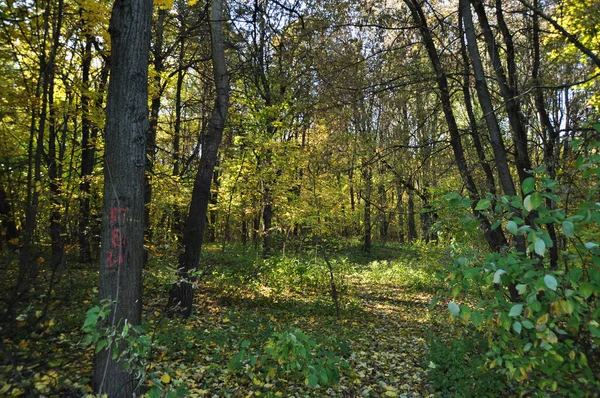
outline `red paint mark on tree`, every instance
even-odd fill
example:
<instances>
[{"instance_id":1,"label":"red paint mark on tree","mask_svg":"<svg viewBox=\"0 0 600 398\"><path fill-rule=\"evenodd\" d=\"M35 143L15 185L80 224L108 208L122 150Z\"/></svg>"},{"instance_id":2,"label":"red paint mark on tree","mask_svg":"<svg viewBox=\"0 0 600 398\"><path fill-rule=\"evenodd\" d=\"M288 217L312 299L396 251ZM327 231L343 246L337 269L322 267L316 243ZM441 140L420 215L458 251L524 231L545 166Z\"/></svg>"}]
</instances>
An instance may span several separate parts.
<instances>
[{"instance_id":1,"label":"red paint mark on tree","mask_svg":"<svg viewBox=\"0 0 600 398\"><path fill-rule=\"evenodd\" d=\"M113 207L110 212L110 221L112 230L111 233L111 248L107 254L107 264L106 269L114 269L124 262L125 238L121 230L122 223L125 219L125 215L128 210L127 208Z\"/></svg>"},{"instance_id":2,"label":"red paint mark on tree","mask_svg":"<svg viewBox=\"0 0 600 398\"><path fill-rule=\"evenodd\" d=\"M127 208L113 207L111 210L110 214L110 218L111 224L117 222L122 221L124 218L125 213L129 210Z\"/></svg>"}]
</instances>

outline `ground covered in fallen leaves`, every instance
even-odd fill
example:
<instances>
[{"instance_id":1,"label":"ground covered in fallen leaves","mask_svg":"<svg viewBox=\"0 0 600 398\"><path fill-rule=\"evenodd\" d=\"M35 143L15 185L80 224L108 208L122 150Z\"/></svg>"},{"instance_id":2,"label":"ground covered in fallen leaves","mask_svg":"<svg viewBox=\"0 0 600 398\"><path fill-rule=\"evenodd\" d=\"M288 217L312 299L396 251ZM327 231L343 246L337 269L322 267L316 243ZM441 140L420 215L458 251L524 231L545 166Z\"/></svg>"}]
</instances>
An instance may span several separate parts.
<instances>
[{"instance_id":1,"label":"ground covered in fallen leaves","mask_svg":"<svg viewBox=\"0 0 600 398\"><path fill-rule=\"evenodd\" d=\"M417 397L434 396L435 392L428 378L427 343L432 337L451 338L461 326L452 322L446 308L440 304L431 309L429 304L439 284L434 277L435 270L448 260L441 252L397 246L392 248L381 248L379 254L347 256L341 249L331 256L340 309L338 316L331 296L330 275L325 262L315 253L310 256L279 258L264 262L255 256L233 251L228 254L208 253L204 261L217 263L211 276L199 284L194 316L186 320L166 317L165 304L173 273L168 255L160 256L145 272L145 298L144 315L152 344L151 352L144 369L146 391L159 379L162 392L182 386L189 397ZM58 282L47 299L41 282L38 292L33 288L29 305L20 307L14 318L2 322L2 345L0 375L0 396L20 396L77 397L91 393L90 381L94 349L81 344L83 333L81 329L86 310L95 304L97 275L93 268L77 265L62 270ZM337 383L310 380L303 371L283 372L286 361L279 360L275 369L258 366L244 359L232 367L232 361L242 350L263 354L273 333L301 331L323 351L335 359L339 372Z\"/></svg>"}]
</instances>

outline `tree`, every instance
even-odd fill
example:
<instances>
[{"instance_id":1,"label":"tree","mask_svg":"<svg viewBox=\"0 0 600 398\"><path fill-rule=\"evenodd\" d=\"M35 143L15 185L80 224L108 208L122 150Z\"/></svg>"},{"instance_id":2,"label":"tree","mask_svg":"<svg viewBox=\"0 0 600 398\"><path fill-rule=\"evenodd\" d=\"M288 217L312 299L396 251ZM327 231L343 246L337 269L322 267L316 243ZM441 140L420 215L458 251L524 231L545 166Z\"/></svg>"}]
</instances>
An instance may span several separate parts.
<instances>
[{"instance_id":1,"label":"tree","mask_svg":"<svg viewBox=\"0 0 600 398\"><path fill-rule=\"evenodd\" d=\"M144 176L147 132L149 127L148 112L148 69L153 5L151 0L116 0L113 6L109 31L111 36L111 55L105 129L104 186L99 301L109 300L111 312L106 322L118 331L127 325L137 325L141 323L142 305L142 270L144 259L143 235L144 229ZM94 366L93 386L96 392L114 397L130 397L136 388L132 375L126 372L121 362L113 358L110 346L97 353Z\"/></svg>"},{"instance_id":2,"label":"tree","mask_svg":"<svg viewBox=\"0 0 600 398\"><path fill-rule=\"evenodd\" d=\"M196 278L193 274L199 267L201 250L203 241L208 205L211 195L211 186L214 169L218 158L218 151L226 121L229 105L229 77L226 64L223 34L223 0L213 0L210 21L213 70L213 75L216 93L213 109L207 132L202 141L202 153L198 170L195 177L191 202L183 234L183 243L184 251L179 258L178 281L172 286L169 302L169 308L174 309L186 317L191 316L194 293L194 283Z\"/></svg>"}]
</instances>

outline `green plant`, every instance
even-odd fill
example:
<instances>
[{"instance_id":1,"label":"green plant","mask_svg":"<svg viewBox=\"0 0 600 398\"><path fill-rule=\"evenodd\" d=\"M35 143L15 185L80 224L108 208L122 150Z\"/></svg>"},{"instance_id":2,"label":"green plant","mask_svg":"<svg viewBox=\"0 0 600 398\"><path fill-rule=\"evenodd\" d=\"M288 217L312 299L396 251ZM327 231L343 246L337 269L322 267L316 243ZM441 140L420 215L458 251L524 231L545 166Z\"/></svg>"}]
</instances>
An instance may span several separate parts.
<instances>
[{"instance_id":1,"label":"green plant","mask_svg":"<svg viewBox=\"0 0 600 398\"><path fill-rule=\"evenodd\" d=\"M428 370L428 377L436 393L445 396L480 397L497 397L507 390L507 381L505 376L495 370L491 370L486 367L486 353L489 349L488 343L482 334L476 333L472 336L462 336L448 344L444 343L439 337L428 338L428 354L424 365Z\"/></svg>"},{"instance_id":2,"label":"green plant","mask_svg":"<svg viewBox=\"0 0 600 398\"><path fill-rule=\"evenodd\" d=\"M251 350L247 341L241 343L240 350L229 362L228 366L233 371L244 371L252 379L258 374L267 380L272 380L278 377L285 378L303 378L307 384L314 388L318 386L333 385L339 381L340 370L349 368L348 363L334 353L315 341L299 329L291 328L285 331L273 333L260 350Z\"/></svg>"},{"instance_id":3,"label":"green plant","mask_svg":"<svg viewBox=\"0 0 600 398\"><path fill-rule=\"evenodd\" d=\"M112 358L121 361L124 370L133 375L139 386L144 385L147 381L151 381L151 386L148 392L150 398L157 398L163 396L170 398L186 396L187 391L184 385L176 381L171 385L170 376L161 375L155 372L147 373L149 366L154 343L142 325L132 325L126 321L123 325L110 325L107 321L114 303L109 300L103 300L100 304L91 308L87 311L85 320L82 329L85 334L80 343L85 346L95 345L95 354L105 349L112 352Z\"/></svg>"},{"instance_id":4,"label":"green plant","mask_svg":"<svg viewBox=\"0 0 600 398\"><path fill-rule=\"evenodd\" d=\"M479 253L463 249L456 253L454 264L445 275L454 297L464 294L468 300L478 299L476 305L449 303L448 308L453 316L471 323L490 336L489 366L502 368L509 376L520 381L532 383L539 389L570 396L588 396L600 393L597 364L598 348L600 341L600 251L597 241L600 237L600 204L597 200L600 189L598 178L600 174L600 143L595 143L578 158L576 164L587 184L587 194L574 211L563 205L556 192L566 189L555 180L543 175L542 170L536 170L535 176L525 180L522 185L523 196L490 196L479 201L476 208L495 220L492 228L503 227L513 240L524 242L525 251L513 248L483 256ZM562 264L550 262L548 249L562 241L570 244L563 248ZM446 198L451 206L464 206L466 201L455 194L449 194ZM473 220L466 220L466 226L473 227ZM558 238L551 239L551 233L556 234Z\"/></svg>"}]
</instances>

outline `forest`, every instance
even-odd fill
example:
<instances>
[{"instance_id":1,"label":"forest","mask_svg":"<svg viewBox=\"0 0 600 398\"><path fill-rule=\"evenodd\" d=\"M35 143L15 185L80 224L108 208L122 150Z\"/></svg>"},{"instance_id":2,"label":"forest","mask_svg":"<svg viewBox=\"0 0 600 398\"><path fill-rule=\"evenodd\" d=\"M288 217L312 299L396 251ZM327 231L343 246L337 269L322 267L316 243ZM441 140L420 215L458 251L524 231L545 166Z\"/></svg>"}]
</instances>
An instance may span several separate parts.
<instances>
[{"instance_id":1,"label":"forest","mask_svg":"<svg viewBox=\"0 0 600 398\"><path fill-rule=\"evenodd\" d=\"M0 396L7 397L594 397L600 394L600 1L589 0L0 0L0 271Z\"/></svg>"}]
</instances>

